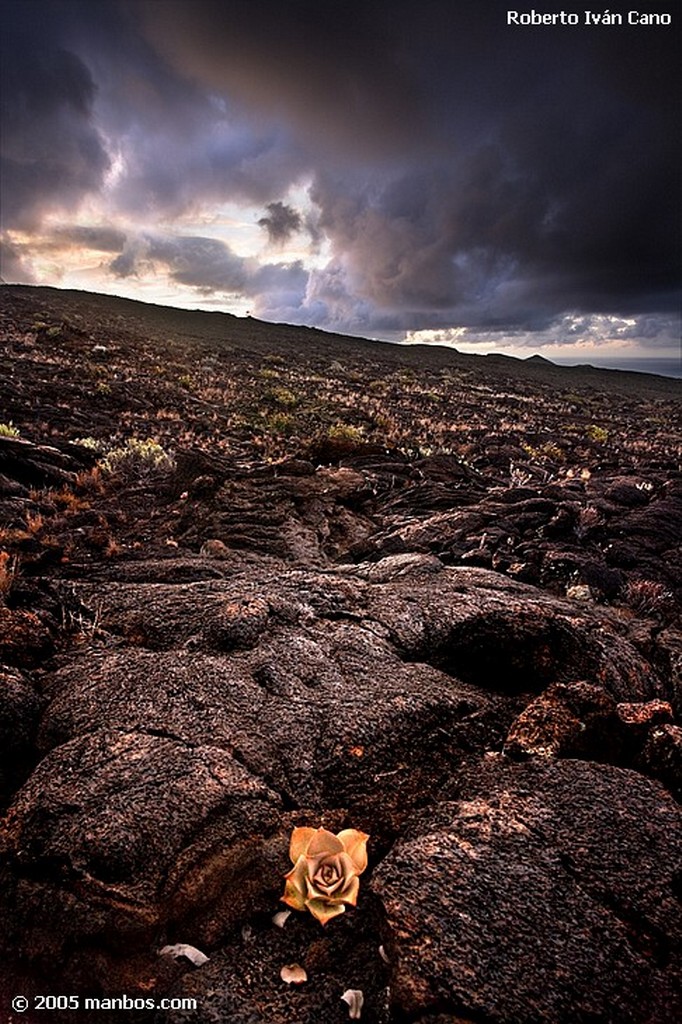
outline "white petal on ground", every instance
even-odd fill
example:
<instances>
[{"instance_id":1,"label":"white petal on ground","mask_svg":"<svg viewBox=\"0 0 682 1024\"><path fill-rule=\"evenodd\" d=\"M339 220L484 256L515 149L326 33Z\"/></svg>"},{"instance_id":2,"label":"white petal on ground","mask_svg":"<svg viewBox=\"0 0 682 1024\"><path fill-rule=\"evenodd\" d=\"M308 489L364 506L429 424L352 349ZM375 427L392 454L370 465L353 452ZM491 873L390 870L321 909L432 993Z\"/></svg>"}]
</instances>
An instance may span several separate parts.
<instances>
[{"instance_id":1,"label":"white petal on ground","mask_svg":"<svg viewBox=\"0 0 682 1024\"><path fill-rule=\"evenodd\" d=\"M290 984L301 984L307 980L307 973L301 965L297 964L291 964L283 966L280 972L280 976L285 983Z\"/></svg>"},{"instance_id":2,"label":"white petal on ground","mask_svg":"<svg viewBox=\"0 0 682 1024\"><path fill-rule=\"evenodd\" d=\"M345 991L340 998L348 1004L349 1008L349 1015L350 1019L360 1019L362 1009L364 1002L364 996L362 990L356 990L350 989Z\"/></svg>"},{"instance_id":3,"label":"white petal on ground","mask_svg":"<svg viewBox=\"0 0 682 1024\"><path fill-rule=\"evenodd\" d=\"M285 910L277 913L272 917L272 921L278 928L283 928L287 920L291 914L291 910Z\"/></svg>"},{"instance_id":4,"label":"white petal on ground","mask_svg":"<svg viewBox=\"0 0 682 1024\"><path fill-rule=\"evenodd\" d=\"M176 959L183 956L189 960L196 966L200 966L206 963L210 958L195 947L191 945L182 943L165 946L159 950L159 955L171 956Z\"/></svg>"}]
</instances>

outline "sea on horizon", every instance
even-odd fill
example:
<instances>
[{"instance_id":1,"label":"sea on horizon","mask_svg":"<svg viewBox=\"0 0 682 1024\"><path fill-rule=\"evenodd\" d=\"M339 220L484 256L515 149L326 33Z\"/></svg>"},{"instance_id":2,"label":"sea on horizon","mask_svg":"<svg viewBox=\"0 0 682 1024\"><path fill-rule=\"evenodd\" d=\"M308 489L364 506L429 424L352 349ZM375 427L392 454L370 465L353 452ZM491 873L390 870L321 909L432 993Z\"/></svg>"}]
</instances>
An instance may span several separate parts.
<instances>
[{"instance_id":1,"label":"sea on horizon","mask_svg":"<svg viewBox=\"0 0 682 1024\"><path fill-rule=\"evenodd\" d=\"M598 369L610 369L653 374L669 377L682 379L682 357L677 359L657 358L638 358L628 357L620 358L616 357L604 359L587 358L583 359L575 358L557 358L550 359L558 365L565 366L590 365Z\"/></svg>"}]
</instances>

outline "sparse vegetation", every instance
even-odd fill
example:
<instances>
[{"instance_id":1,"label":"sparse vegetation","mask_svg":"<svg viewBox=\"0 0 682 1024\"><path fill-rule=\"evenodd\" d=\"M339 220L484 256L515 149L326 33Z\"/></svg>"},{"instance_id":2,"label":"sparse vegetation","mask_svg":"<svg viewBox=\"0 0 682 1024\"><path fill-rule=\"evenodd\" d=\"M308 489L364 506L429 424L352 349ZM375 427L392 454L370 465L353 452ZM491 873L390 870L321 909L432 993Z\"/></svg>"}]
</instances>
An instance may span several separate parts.
<instances>
[{"instance_id":1,"label":"sparse vegetation","mask_svg":"<svg viewBox=\"0 0 682 1024\"><path fill-rule=\"evenodd\" d=\"M301 399L289 389L285 387L275 387L266 392L265 397L267 401L286 409L290 409L295 407L300 403Z\"/></svg>"},{"instance_id":2,"label":"sparse vegetation","mask_svg":"<svg viewBox=\"0 0 682 1024\"><path fill-rule=\"evenodd\" d=\"M649 616L666 620L675 610L675 600L673 592L661 583L653 580L643 579L635 579L628 582L624 590L623 599L626 604L640 615Z\"/></svg>"},{"instance_id":3,"label":"sparse vegetation","mask_svg":"<svg viewBox=\"0 0 682 1024\"><path fill-rule=\"evenodd\" d=\"M350 464L366 447L399 453L409 461L446 458L483 477L489 485L535 489L580 481L584 489L566 492L572 508L560 514L555 531L582 546L606 545L610 519L599 500L601 475L593 476L595 455L617 438L620 472L639 473L634 486L648 501L663 493L667 469L681 454L677 406L671 395L633 396L630 376L628 396L610 395L608 428L602 424L603 394L583 375L548 368L531 380L472 357L455 356L448 367L437 349L427 353L391 346L360 355L351 342L320 340L308 331L299 341L295 329L276 328L284 353L273 351L273 333L269 326L240 320L227 334L223 326L205 337L174 335L167 318L157 328L152 310L148 324L104 312L111 300L93 300L91 314L58 307L21 310L8 351L16 356L35 393L6 392L6 421L0 432L12 438L30 422L30 439L51 443L69 439L93 454L67 484L47 484L32 490L34 520L7 526L10 548L30 561L50 535L59 538L66 559L84 546L103 555L134 550L133 511L118 509L120 486L169 477L175 464L171 452L182 448L216 453L244 464L310 456L324 464ZM540 513L511 544L530 543L531 531L555 530ZM438 483L433 500L443 487L442 508L459 494ZM492 547L500 567L509 560L496 552L501 540ZM389 476L390 491L400 487L400 477ZM34 401L50 413L37 419ZM462 539L461 550L481 540ZM163 519L167 514L161 502L156 513ZM53 401L54 384L58 384L59 401ZM167 524L165 536L177 536Z\"/></svg>"},{"instance_id":4,"label":"sparse vegetation","mask_svg":"<svg viewBox=\"0 0 682 1024\"><path fill-rule=\"evenodd\" d=\"M603 444L607 442L609 435L608 430L596 424L591 424L586 431L588 437L596 443Z\"/></svg>"},{"instance_id":5,"label":"sparse vegetation","mask_svg":"<svg viewBox=\"0 0 682 1024\"><path fill-rule=\"evenodd\" d=\"M16 557L11 556L9 552L5 550L0 550L0 600L4 600L10 591L14 581L16 572Z\"/></svg>"},{"instance_id":6,"label":"sparse vegetation","mask_svg":"<svg viewBox=\"0 0 682 1024\"><path fill-rule=\"evenodd\" d=\"M109 449L99 465L103 473L130 476L147 476L155 474L168 472L174 468L174 460L157 441L151 438L144 440L137 438L129 438L122 446Z\"/></svg>"},{"instance_id":7,"label":"sparse vegetation","mask_svg":"<svg viewBox=\"0 0 682 1024\"><path fill-rule=\"evenodd\" d=\"M292 434L296 424L295 417L290 414L283 412L277 412L272 414L265 416L263 420L263 426L266 432L271 432L277 435L288 436Z\"/></svg>"},{"instance_id":8,"label":"sparse vegetation","mask_svg":"<svg viewBox=\"0 0 682 1024\"><path fill-rule=\"evenodd\" d=\"M330 440L340 442L344 442L361 443L365 436L363 430L350 424L337 422L328 428L327 435Z\"/></svg>"}]
</instances>

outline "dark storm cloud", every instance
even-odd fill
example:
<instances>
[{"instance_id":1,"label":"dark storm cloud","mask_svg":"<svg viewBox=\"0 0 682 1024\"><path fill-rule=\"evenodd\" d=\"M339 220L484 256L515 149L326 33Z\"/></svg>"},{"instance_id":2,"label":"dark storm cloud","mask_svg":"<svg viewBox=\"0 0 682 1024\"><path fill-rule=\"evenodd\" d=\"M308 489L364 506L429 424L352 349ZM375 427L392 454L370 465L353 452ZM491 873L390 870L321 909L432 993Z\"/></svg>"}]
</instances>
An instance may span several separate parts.
<instances>
[{"instance_id":1,"label":"dark storm cloud","mask_svg":"<svg viewBox=\"0 0 682 1024\"><path fill-rule=\"evenodd\" d=\"M192 5L170 0L166 19L153 18L153 5L142 3L148 35L173 64L216 88L225 88L255 110L288 118L315 153L313 197L321 209L320 225L331 240L336 260L328 270L336 277L342 266L346 293L377 308L377 318L401 310L405 325L418 314L426 324L460 316L487 326L541 328L560 310L669 310L675 306L680 234L675 226L676 174L680 159L675 96L675 30L653 34L626 28L617 37L588 29L525 31L505 27L506 4L403 3L326 5L317 3L228 3L200 0Z\"/></svg>"},{"instance_id":2,"label":"dark storm cloud","mask_svg":"<svg viewBox=\"0 0 682 1024\"><path fill-rule=\"evenodd\" d=\"M194 289L201 294L221 293L248 296L254 300L254 310L258 315L276 318L279 310L288 310L293 317L300 308L308 282L308 273L299 262L288 264L273 263L261 265L254 260L239 256L220 240L197 236L180 236L142 233L131 235L126 239L121 251L109 266L115 276L122 278L141 276L148 270L165 267L171 280Z\"/></svg>"},{"instance_id":3,"label":"dark storm cloud","mask_svg":"<svg viewBox=\"0 0 682 1024\"><path fill-rule=\"evenodd\" d=\"M96 87L91 74L81 58L32 25L31 16L37 14L37 5L28 3L20 11L16 5L9 5L0 44L0 116L1 122L0 195L4 225L26 229L37 225L45 211L56 206L66 209L73 207L85 194L98 190L110 163L100 134L91 119Z\"/></svg>"},{"instance_id":4,"label":"dark storm cloud","mask_svg":"<svg viewBox=\"0 0 682 1024\"><path fill-rule=\"evenodd\" d=\"M402 4L373 4L358 0L345 0L343 6L314 0L232 0L164 1L164 16L159 18L156 0L136 0L129 7L140 18L149 40L184 74L234 98L249 111L285 119L304 142L333 152L336 159L343 159L348 152L374 155L386 152L399 153L405 139L419 140L425 127L408 64L408 38L400 31ZM420 16L427 17L428 4Z\"/></svg>"},{"instance_id":5,"label":"dark storm cloud","mask_svg":"<svg viewBox=\"0 0 682 1024\"><path fill-rule=\"evenodd\" d=\"M32 269L26 263L23 249L4 237L0 237L0 275L5 283L21 282L31 284L36 283Z\"/></svg>"},{"instance_id":6,"label":"dark storm cloud","mask_svg":"<svg viewBox=\"0 0 682 1024\"><path fill-rule=\"evenodd\" d=\"M286 241L301 228L302 221L300 215L295 209L280 201L267 204L267 215L258 220L258 224L267 231L270 242L275 243Z\"/></svg>"},{"instance_id":7,"label":"dark storm cloud","mask_svg":"<svg viewBox=\"0 0 682 1024\"><path fill-rule=\"evenodd\" d=\"M92 227L73 225L54 229L51 238L54 246L62 248L66 247L81 248L103 252L120 252L124 247L126 240L126 232L113 228L104 226Z\"/></svg>"},{"instance_id":8,"label":"dark storm cloud","mask_svg":"<svg viewBox=\"0 0 682 1024\"><path fill-rule=\"evenodd\" d=\"M128 238L122 252L111 262L110 269L117 277L128 277L138 275L155 264L161 264L166 267L172 280L205 292L217 291L239 293L244 289L247 279L246 261L234 254L230 248L221 241L203 237L143 235Z\"/></svg>"},{"instance_id":9,"label":"dark storm cloud","mask_svg":"<svg viewBox=\"0 0 682 1024\"><path fill-rule=\"evenodd\" d=\"M0 138L2 165L2 211L4 227L36 227L47 212L75 210L85 196L100 194L105 186L109 212L148 218L173 218L222 201L248 201L261 204L276 200L302 172L300 149L284 127L271 119L248 123L229 98L212 92L171 68L141 34L132 9L114 0L7 0L2 39L2 130ZM105 178L117 156L123 161L114 181ZM157 13L164 7L164 0L154 5Z\"/></svg>"},{"instance_id":10,"label":"dark storm cloud","mask_svg":"<svg viewBox=\"0 0 682 1024\"><path fill-rule=\"evenodd\" d=\"M130 241L111 265L114 273L139 273L145 259L165 265L174 280L192 287L258 294L273 317L373 333L462 325L488 332L554 332L568 313L643 317L643 338L670 336L656 328L678 308L680 143L676 28L507 28L505 2L478 4L450 0L324 3L319 0L102 0L90 5L73 0L31 0L8 6L25 42L10 54L7 161L7 210L13 223L33 223L52 204L68 205L102 186L109 159L121 158L105 195L113 211L164 224L151 241ZM275 242L304 227L317 243L331 249L327 267L307 273L298 266L287 285L269 290L250 265L213 240L178 238L172 244L166 230L173 218L226 200L248 201L268 210L259 222ZM300 221L285 199L291 185L308 179L313 209ZM657 5L679 19L668 0Z\"/></svg>"}]
</instances>

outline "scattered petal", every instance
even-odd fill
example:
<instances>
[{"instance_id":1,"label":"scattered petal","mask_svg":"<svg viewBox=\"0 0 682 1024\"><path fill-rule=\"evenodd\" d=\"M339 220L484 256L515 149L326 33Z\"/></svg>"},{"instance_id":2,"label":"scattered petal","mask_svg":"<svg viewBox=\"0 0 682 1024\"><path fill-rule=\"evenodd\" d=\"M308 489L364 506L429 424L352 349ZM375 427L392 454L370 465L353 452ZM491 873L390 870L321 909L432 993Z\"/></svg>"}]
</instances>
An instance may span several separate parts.
<instances>
[{"instance_id":1,"label":"scattered petal","mask_svg":"<svg viewBox=\"0 0 682 1024\"><path fill-rule=\"evenodd\" d=\"M388 956L383 945L378 946L379 955L384 962L388 964L390 961Z\"/></svg>"},{"instance_id":2,"label":"scattered petal","mask_svg":"<svg viewBox=\"0 0 682 1024\"><path fill-rule=\"evenodd\" d=\"M244 924L241 930L242 940L247 943L253 941L253 930L250 924Z\"/></svg>"},{"instance_id":3,"label":"scattered petal","mask_svg":"<svg viewBox=\"0 0 682 1024\"><path fill-rule=\"evenodd\" d=\"M348 989L340 998L348 1004L349 1008L349 1015L350 1019L360 1019L362 1009L364 1002L364 996L362 990L356 990Z\"/></svg>"},{"instance_id":4,"label":"scattered petal","mask_svg":"<svg viewBox=\"0 0 682 1024\"><path fill-rule=\"evenodd\" d=\"M280 928L283 928L287 920L291 914L291 910L285 910L276 913L272 918L273 924Z\"/></svg>"},{"instance_id":5,"label":"scattered petal","mask_svg":"<svg viewBox=\"0 0 682 1024\"><path fill-rule=\"evenodd\" d=\"M200 966L206 963L210 958L195 947L191 945L182 943L165 946L159 950L159 955L172 956L175 960L183 956L189 960L196 966Z\"/></svg>"},{"instance_id":6,"label":"scattered petal","mask_svg":"<svg viewBox=\"0 0 682 1024\"><path fill-rule=\"evenodd\" d=\"M307 981L307 974L305 970L301 965L295 963L283 966L280 972L280 976L283 981L288 984L301 984Z\"/></svg>"}]
</instances>

